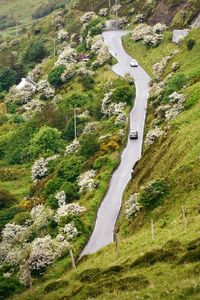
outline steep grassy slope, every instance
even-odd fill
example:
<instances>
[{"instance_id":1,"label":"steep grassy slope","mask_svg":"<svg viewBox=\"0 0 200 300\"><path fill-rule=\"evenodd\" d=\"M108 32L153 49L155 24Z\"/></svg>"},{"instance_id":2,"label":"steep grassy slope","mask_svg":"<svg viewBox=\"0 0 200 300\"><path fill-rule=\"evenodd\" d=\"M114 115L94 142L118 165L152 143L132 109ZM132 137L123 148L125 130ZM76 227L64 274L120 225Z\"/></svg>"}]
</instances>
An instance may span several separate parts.
<instances>
[{"instance_id":1,"label":"steep grassy slope","mask_svg":"<svg viewBox=\"0 0 200 300\"><path fill-rule=\"evenodd\" d=\"M188 38L196 39L196 45L190 53L187 48L184 41L179 47L180 52L175 59L180 65L179 72L188 76L188 86L181 91L186 96L185 111L166 124L170 129L166 135L160 138L151 146L146 149L141 160L136 167L133 173L133 179L128 186L124 196L125 201L132 194L138 191L151 180L159 178L164 178L168 185L168 191L164 196L162 205L152 210L143 209L136 218L126 219L124 215L124 206L118 224L118 231L119 247L117 255L114 243L96 254L85 258L79 263L77 272L72 271L58 279L47 282L34 289L32 294L26 292L16 299L97 299L153 299L157 300L164 299L174 300L179 299L199 299L200 295L199 277L200 273L200 242L199 238L200 230L200 208L199 204L200 186L200 163L199 159L200 139L199 121L200 115L200 89L199 80L200 68L198 64L200 47L199 30L194 30ZM137 54L137 58L142 60L145 54L145 64L152 73L152 64L161 58L156 55L160 52L166 55L176 46L165 42L156 49L139 51L143 45L128 42L129 51ZM155 233L155 239L152 241L151 228L151 219L154 223ZM150 108L150 116L146 127L151 127L152 113L152 108ZM165 76L171 69L171 60L165 71ZM184 219L183 208L185 212L186 223Z\"/></svg>"}]
</instances>

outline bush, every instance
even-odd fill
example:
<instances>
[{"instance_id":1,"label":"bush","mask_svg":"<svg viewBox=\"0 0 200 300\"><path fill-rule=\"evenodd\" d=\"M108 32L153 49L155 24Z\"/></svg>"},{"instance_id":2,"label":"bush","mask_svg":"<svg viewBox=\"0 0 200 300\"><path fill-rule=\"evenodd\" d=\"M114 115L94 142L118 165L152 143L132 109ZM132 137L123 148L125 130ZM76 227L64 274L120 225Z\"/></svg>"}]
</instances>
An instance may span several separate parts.
<instances>
[{"instance_id":1,"label":"bush","mask_svg":"<svg viewBox=\"0 0 200 300\"><path fill-rule=\"evenodd\" d=\"M160 205L163 199L163 197L167 191L167 185L164 179L157 179L147 184L149 185L145 186L140 194L139 198L139 202L147 209L153 209L159 205Z\"/></svg>"},{"instance_id":2,"label":"bush","mask_svg":"<svg viewBox=\"0 0 200 300\"><path fill-rule=\"evenodd\" d=\"M177 74L170 78L166 86L162 99L163 99L162 102L164 103L168 103L169 101L169 95L170 95L174 92L178 92L183 86L187 84L188 80L188 78L183 74Z\"/></svg>"},{"instance_id":3,"label":"bush","mask_svg":"<svg viewBox=\"0 0 200 300\"><path fill-rule=\"evenodd\" d=\"M81 153L84 157L88 158L94 155L100 148L100 146L97 135L93 133L89 133L91 134L84 134L80 139Z\"/></svg>"},{"instance_id":4,"label":"bush","mask_svg":"<svg viewBox=\"0 0 200 300\"><path fill-rule=\"evenodd\" d=\"M21 208L17 207L13 207L0 211L0 233L1 231L5 225L6 224L12 219L13 219L16 214L21 212L22 210Z\"/></svg>"},{"instance_id":5,"label":"bush","mask_svg":"<svg viewBox=\"0 0 200 300\"><path fill-rule=\"evenodd\" d=\"M93 77L92 76L88 76L84 75L86 76L82 76L81 80L80 80L84 88L84 90L89 90L94 88L95 81Z\"/></svg>"},{"instance_id":6,"label":"bush","mask_svg":"<svg viewBox=\"0 0 200 300\"><path fill-rule=\"evenodd\" d=\"M24 54L23 59L24 63L38 63L42 61L45 57L47 54L47 52L43 41L39 40L37 40L32 42L31 42L27 48Z\"/></svg>"},{"instance_id":7,"label":"bush","mask_svg":"<svg viewBox=\"0 0 200 300\"><path fill-rule=\"evenodd\" d=\"M53 194L53 196L56 192L60 190L61 185L63 184L63 180L60 178L52 178L54 179L50 179L45 185L44 190L44 196L48 197L49 196Z\"/></svg>"},{"instance_id":8,"label":"bush","mask_svg":"<svg viewBox=\"0 0 200 300\"><path fill-rule=\"evenodd\" d=\"M62 144L61 137L61 133L58 129L49 127L49 126L44 125L46 126L41 127L39 131L34 136L31 140L30 151L35 159L39 156L43 156L52 155L56 153L58 153L61 148Z\"/></svg>"},{"instance_id":9,"label":"bush","mask_svg":"<svg viewBox=\"0 0 200 300\"><path fill-rule=\"evenodd\" d=\"M12 194L5 190L0 190L0 210L2 210L2 209L10 207L12 204L16 202L16 199Z\"/></svg>"},{"instance_id":10,"label":"bush","mask_svg":"<svg viewBox=\"0 0 200 300\"><path fill-rule=\"evenodd\" d=\"M14 85L16 82L16 72L12 70L8 67L3 68L0 72L0 91L8 91L12 85Z\"/></svg>"},{"instance_id":11,"label":"bush","mask_svg":"<svg viewBox=\"0 0 200 300\"><path fill-rule=\"evenodd\" d=\"M189 39L186 44L188 50L191 51L196 44L196 41L193 39Z\"/></svg>"},{"instance_id":12,"label":"bush","mask_svg":"<svg viewBox=\"0 0 200 300\"><path fill-rule=\"evenodd\" d=\"M110 158L106 155L103 156L98 158L97 158L94 163L93 166L94 169L97 170L101 169L102 167L106 165L109 159Z\"/></svg>"},{"instance_id":13,"label":"bush","mask_svg":"<svg viewBox=\"0 0 200 300\"><path fill-rule=\"evenodd\" d=\"M63 83L61 78L61 74L62 75L64 71L64 67L63 66L59 66L57 67L50 72L48 76L48 80L50 84L57 88L61 86Z\"/></svg>"},{"instance_id":14,"label":"bush","mask_svg":"<svg viewBox=\"0 0 200 300\"><path fill-rule=\"evenodd\" d=\"M134 104L133 103L133 96L134 98L133 88L128 85L126 87L125 85L123 86L117 87L113 92L112 96L112 100L117 103L122 102L124 102L130 105Z\"/></svg>"},{"instance_id":15,"label":"bush","mask_svg":"<svg viewBox=\"0 0 200 300\"><path fill-rule=\"evenodd\" d=\"M63 160L60 165L58 169L57 174L60 178L64 179L69 182L74 183L79 175L80 175L82 167L82 165L84 161L83 157L77 156L72 156Z\"/></svg>"},{"instance_id":16,"label":"bush","mask_svg":"<svg viewBox=\"0 0 200 300\"><path fill-rule=\"evenodd\" d=\"M76 183L66 182L61 186L60 190L65 192L66 196L66 202L69 203L73 201L74 200L79 198L79 191L78 187Z\"/></svg>"},{"instance_id":17,"label":"bush","mask_svg":"<svg viewBox=\"0 0 200 300\"><path fill-rule=\"evenodd\" d=\"M0 280L0 300L3 300L11 296L11 295L20 291L22 287L18 281L17 279L13 278L7 278L1 277Z\"/></svg>"},{"instance_id":18,"label":"bush","mask_svg":"<svg viewBox=\"0 0 200 300\"><path fill-rule=\"evenodd\" d=\"M31 220L31 217L29 212L22 212L18 214L14 217L13 222L20 225L25 225L28 220Z\"/></svg>"}]
</instances>

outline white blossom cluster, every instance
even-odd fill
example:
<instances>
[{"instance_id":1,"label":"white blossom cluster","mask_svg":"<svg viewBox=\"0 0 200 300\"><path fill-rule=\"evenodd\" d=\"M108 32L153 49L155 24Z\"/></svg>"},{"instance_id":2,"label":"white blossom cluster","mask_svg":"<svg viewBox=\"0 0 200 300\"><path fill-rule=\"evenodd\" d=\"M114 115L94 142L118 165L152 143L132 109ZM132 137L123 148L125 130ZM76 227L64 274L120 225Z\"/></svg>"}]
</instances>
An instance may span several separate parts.
<instances>
[{"instance_id":1,"label":"white blossom cluster","mask_svg":"<svg viewBox=\"0 0 200 300\"><path fill-rule=\"evenodd\" d=\"M101 106L101 110L103 114L109 116L109 117L115 115L117 116L120 115L122 116L124 108L125 108L126 104L122 102L116 103L111 103L111 98L113 93L111 90L110 92L105 94L103 99L102 102Z\"/></svg>"},{"instance_id":2,"label":"white blossom cluster","mask_svg":"<svg viewBox=\"0 0 200 300\"><path fill-rule=\"evenodd\" d=\"M127 116L123 111L122 113L118 114L115 120L115 125L123 124L127 124L128 120Z\"/></svg>"},{"instance_id":3,"label":"white blossom cluster","mask_svg":"<svg viewBox=\"0 0 200 300\"><path fill-rule=\"evenodd\" d=\"M108 8L101 8L99 11L99 15L103 17L106 17L108 14Z\"/></svg>"},{"instance_id":4,"label":"white blossom cluster","mask_svg":"<svg viewBox=\"0 0 200 300\"><path fill-rule=\"evenodd\" d=\"M145 144L148 145L148 146L153 144L156 140L156 139L164 134L164 131L159 128L160 127L155 127L155 128L149 131L148 132L145 139Z\"/></svg>"},{"instance_id":5,"label":"white blossom cluster","mask_svg":"<svg viewBox=\"0 0 200 300\"><path fill-rule=\"evenodd\" d=\"M31 215L32 221L34 221L33 225L32 226L33 230L38 230L47 224L53 216L53 210L49 208L45 208L44 205L40 204L42 205L37 205L33 207L30 213Z\"/></svg>"},{"instance_id":6,"label":"white blossom cluster","mask_svg":"<svg viewBox=\"0 0 200 300\"><path fill-rule=\"evenodd\" d=\"M125 216L128 220L131 217L135 217L140 211L140 207L138 203L138 198L139 194L134 193L136 194L131 195L127 201L126 200L125 207Z\"/></svg>"},{"instance_id":7,"label":"white blossom cluster","mask_svg":"<svg viewBox=\"0 0 200 300\"><path fill-rule=\"evenodd\" d=\"M65 152L64 156L65 155L66 156L72 154L73 154L79 151L80 145L79 141L76 139L74 139L72 143L66 147Z\"/></svg>"},{"instance_id":8,"label":"white blossom cluster","mask_svg":"<svg viewBox=\"0 0 200 300\"><path fill-rule=\"evenodd\" d=\"M62 42L63 42L67 40L68 40L69 36L68 32L66 30L62 29L60 29L58 33L58 40Z\"/></svg>"},{"instance_id":9,"label":"white blossom cluster","mask_svg":"<svg viewBox=\"0 0 200 300\"><path fill-rule=\"evenodd\" d=\"M86 24L90 22L91 20L96 18L97 16L94 12L90 11L92 12L86 12L80 19L80 20L82 24Z\"/></svg>"},{"instance_id":10,"label":"white blossom cluster","mask_svg":"<svg viewBox=\"0 0 200 300\"><path fill-rule=\"evenodd\" d=\"M78 231L76 227L75 226L74 222L72 222L67 224L66 224L62 230L64 235L66 236L66 240L69 241L73 240L78 234Z\"/></svg>"},{"instance_id":11,"label":"white blossom cluster","mask_svg":"<svg viewBox=\"0 0 200 300\"><path fill-rule=\"evenodd\" d=\"M40 77L42 76L44 72L43 67L43 65L46 60L45 59L42 63L38 64L29 72L28 77L29 77L34 81L35 81Z\"/></svg>"},{"instance_id":12,"label":"white blossom cluster","mask_svg":"<svg viewBox=\"0 0 200 300\"><path fill-rule=\"evenodd\" d=\"M81 62L76 65L77 69L76 71L76 75L81 76L93 76L94 74L95 73L87 68L85 63L83 62Z\"/></svg>"},{"instance_id":13,"label":"white blossom cluster","mask_svg":"<svg viewBox=\"0 0 200 300\"><path fill-rule=\"evenodd\" d=\"M37 87L37 91L39 94L41 99L52 99L55 95L55 90L50 84L48 81L47 77L43 79L38 82Z\"/></svg>"},{"instance_id":14,"label":"white blossom cluster","mask_svg":"<svg viewBox=\"0 0 200 300\"><path fill-rule=\"evenodd\" d=\"M57 11L52 21L52 26L58 30L62 29L64 27L65 23L63 16L63 12L64 11L60 10L58 11Z\"/></svg>"},{"instance_id":15,"label":"white blossom cluster","mask_svg":"<svg viewBox=\"0 0 200 300\"><path fill-rule=\"evenodd\" d=\"M159 23L153 26L154 27L145 24L141 24L139 25L133 30L132 37L134 41L138 41L143 40L144 44L148 46L156 47L161 41L163 38L163 33L166 29L166 26L162 24Z\"/></svg>"},{"instance_id":16,"label":"white blossom cluster","mask_svg":"<svg viewBox=\"0 0 200 300\"><path fill-rule=\"evenodd\" d=\"M122 6L120 4L116 4L112 6L111 9L111 13L116 14L118 11L119 13L119 9L120 10Z\"/></svg>"},{"instance_id":17,"label":"white blossom cluster","mask_svg":"<svg viewBox=\"0 0 200 300\"><path fill-rule=\"evenodd\" d=\"M54 216L54 220L59 224L61 221L63 217L72 216L77 216L81 214L85 211L85 208L75 203L71 203L69 204L63 205L58 208Z\"/></svg>"},{"instance_id":18,"label":"white blossom cluster","mask_svg":"<svg viewBox=\"0 0 200 300\"><path fill-rule=\"evenodd\" d=\"M31 101L33 98L34 92L35 94L35 89L30 85L26 85L22 88L18 89L17 88L16 86L11 87L8 94L7 98L9 102L14 102L18 100L20 100L22 105L27 103Z\"/></svg>"},{"instance_id":19,"label":"white blossom cluster","mask_svg":"<svg viewBox=\"0 0 200 300\"><path fill-rule=\"evenodd\" d=\"M33 182L37 183L40 180L47 175L48 171L48 165L50 161L56 160L59 156L60 155L53 155L53 156L46 158L46 159L42 157L40 159L36 160L31 169L32 178Z\"/></svg>"},{"instance_id":20,"label":"white blossom cluster","mask_svg":"<svg viewBox=\"0 0 200 300\"><path fill-rule=\"evenodd\" d=\"M95 180L96 172L95 170L90 170L85 172L78 177L78 185L80 189L80 193L94 190L97 186L97 184Z\"/></svg>"},{"instance_id":21,"label":"white blossom cluster","mask_svg":"<svg viewBox=\"0 0 200 300\"><path fill-rule=\"evenodd\" d=\"M66 82L75 76L76 72L76 64L74 63L68 63L65 67L65 69L61 76L62 82L64 83Z\"/></svg>"},{"instance_id":22,"label":"white blossom cluster","mask_svg":"<svg viewBox=\"0 0 200 300\"><path fill-rule=\"evenodd\" d=\"M105 64L111 57L111 53L110 53L107 45L105 43L99 50L96 60L96 65L101 66Z\"/></svg>"},{"instance_id":23,"label":"white blossom cluster","mask_svg":"<svg viewBox=\"0 0 200 300\"><path fill-rule=\"evenodd\" d=\"M167 63L171 58L171 56L167 56L163 58L161 58L163 59L159 62L155 64L154 65L153 67L154 75L158 75L158 76L162 74L167 64Z\"/></svg>"},{"instance_id":24,"label":"white blossom cluster","mask_svg":"<svg viewBox=\"0 0 200 300\"><path fill-rule=\"evenodd\" d=\"M25 235L27 228L24 226L23 226L16 224L11 223L7 223L2 231L2 241L10 244L10 246L17 242L21 241L22 243L25 239L26 237L26 233Z\"/></svg>"},{"instance_id":25,"label":"white blossom cluster","mask_svg":"<svg viewBox=\"0 0 200 300\"><path fill-rule=\"evenodd\" d=\"M173 62L172 67L172 71L175 72L180 68L180 67L179 63L175 62Z\"/></svg>"},{"instance_id":26,"label":"white blossom cluster","mask_svg":"<svg viewBox=\"0 0 200 300\"><path fill-rule=\"evenodd\" d=\"M57 66L61 65L66 66L70 63L75 63L77 60L77 54L75 49L70 47L71 46L67 46L67 48L66 46L62 52L61 50L61 54L60 52L58 59L55 64Z\"/></svg>"},{"instance_id":27,"label":"white blossom cluster","mask_svg":"<svg viewBox=\"0 0 200 300\"><path fill-rule=\"evenodd\" d=\"M56 193L55 198L58 202L58 206L60 207L64 205L66 205L66 195L64 191L59 191L61 192Z\"/></svg>"},{"instance_id":28,"label":"white blossom cluster","mask_svg":"<svg viewBox=\"0 0 200 300\"><path fill-rule=\"evenodd\" d=\"M94 130L95 132L99 124L99 122L95 121L97 122L91 122L87 123L83 131L84 134L93 132Z\"/></svg>"}]
</instances>

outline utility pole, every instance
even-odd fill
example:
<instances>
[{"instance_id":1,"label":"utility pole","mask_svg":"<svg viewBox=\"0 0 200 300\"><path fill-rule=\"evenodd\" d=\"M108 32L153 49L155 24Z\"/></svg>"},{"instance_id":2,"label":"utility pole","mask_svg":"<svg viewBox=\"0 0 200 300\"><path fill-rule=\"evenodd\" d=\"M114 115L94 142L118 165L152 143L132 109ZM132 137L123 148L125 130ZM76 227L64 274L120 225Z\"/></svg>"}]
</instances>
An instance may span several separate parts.
<instances>
[{"instance_id":1,"label":"utility pole","mask_svg":"<svg viewBox=\"0 0 200 300\"><path fill-rule=\"evenodd\" d=\"M76 108L74 108L74 138L76 141L77 137L77 121L76 118L77 120L76 112Z\"/></svg>"},{"instance_id":2,"label":"utility pole","mask_svg":"<svg viewBox=\"0 0 200 300\"><path fill-rule=\"evenodd\" d=\"M56 60L56 38L53 39L54 45L54 63Z\"/></svg>"}]
</instances>

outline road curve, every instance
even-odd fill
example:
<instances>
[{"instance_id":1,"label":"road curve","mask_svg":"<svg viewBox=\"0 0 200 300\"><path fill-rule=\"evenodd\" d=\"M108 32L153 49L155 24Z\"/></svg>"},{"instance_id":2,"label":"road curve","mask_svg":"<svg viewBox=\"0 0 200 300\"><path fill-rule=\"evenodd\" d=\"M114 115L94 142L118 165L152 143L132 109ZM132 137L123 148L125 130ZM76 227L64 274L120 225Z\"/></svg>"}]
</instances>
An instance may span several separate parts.
<instances>
[{"instance_id":1,"label":"road curve","mask_svg":"<svg viewBox=\"0 0 200 300\"><path fill-rule=\"evenodd\" d=\"M128 139L127 145L121 156L121 163L113 174L110 183L109 188L104 198L98 211L95 227L89 241L83 250L80 256L81 257L87 254L91 254L96 252L103 247L113 242L115 225L121 206L121 202L124 191L130 179L135 163L140 159L142 152L143 136L146 113L148 94L149 89L148 85L150 78L143 68L141 67L134 68L130 67L130 61L132 58L127 54L123 48L121 38L127 33L124 31L110 31L103 33L104 40L113 56L117 58L118 62L112 69L118 75L123 76L129 72L134 79L136 87L136 97L134 106L130 113L130 128L138 131L139 136L138 140L132 140Z\"/></svg>"}]
</instances>

